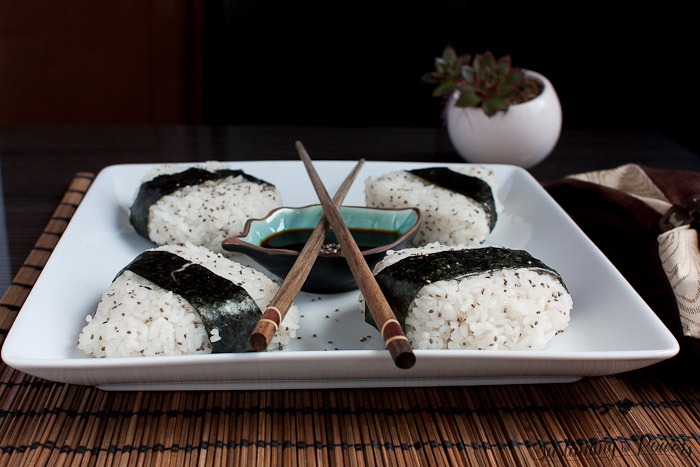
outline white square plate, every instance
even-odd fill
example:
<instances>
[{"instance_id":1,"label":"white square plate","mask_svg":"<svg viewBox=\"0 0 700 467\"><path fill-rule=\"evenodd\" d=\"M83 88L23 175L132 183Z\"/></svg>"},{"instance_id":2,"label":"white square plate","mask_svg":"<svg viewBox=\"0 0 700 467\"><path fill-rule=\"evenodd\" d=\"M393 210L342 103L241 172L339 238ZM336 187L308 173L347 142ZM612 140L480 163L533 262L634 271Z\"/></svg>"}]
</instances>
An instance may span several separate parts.
<instances>
[{"instance_id":1,"label":"white square plate","mask_svg":"<svg viewBox=\"0 0 700 467\"><path fill-rule=\"evenodd\" d=\"M395 367L376 330L364 322L357 303L359 292L327 295L301 293L295 301L302 315L299 338L283 351L256 353L161 357L98 359L86 356L76 349L77 336L85 323L85 316L94 312L101 295L121 268L153 244L136 234L128 222L128 208L143 176L154 164L111 165L100 172L68 226L10 330L2 350L2 359L9 365L24 372L50 380L117 390L261 389L461 385L575 381L584 376L613 374L647 366L674 356L679 350L677 341L624 278L527 171L514 166L490 165L499 183L498 195L506 210L486 243L525 250L560 272L573 297L574 307L568 328L552 340L544 351L416 350L416 366L406 371ZM300 206L319 202L302 164L296 161L233 162L229 165L277 185L286 206ZM389 171L439 165L434 163L367 162L346 198L346 205L364 205L364 181L368 175L379 175ZM314 163L329 192L333 194L355 163L351 161L318 161Z\"/></svg>"}]
</instances>

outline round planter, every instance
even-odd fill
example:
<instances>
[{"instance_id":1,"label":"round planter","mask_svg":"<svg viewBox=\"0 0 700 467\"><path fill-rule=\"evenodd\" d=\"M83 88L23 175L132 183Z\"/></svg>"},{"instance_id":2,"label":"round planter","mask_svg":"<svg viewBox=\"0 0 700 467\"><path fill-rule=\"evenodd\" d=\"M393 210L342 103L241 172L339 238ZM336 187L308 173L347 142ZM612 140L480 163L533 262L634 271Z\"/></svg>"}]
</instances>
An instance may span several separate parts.
<instances>
[{"instance_id":1,"label":"round planter","mask_svg":"<svg viewBox=\"0 0 700 467\"><path fill-rule=\"evenodd\" d=\"M548 156L558 141L561 132L562 118L561 106L554 88L547 78L540 74L529 70L522 70L525 74L541 81L545 85L542 93L537 97L527 102L510 106L506 112L499 111L490 118L479 108L468 107L463 108L453 105L458 96L458 91L448 100L446 116L448 133L451 141L457 152L468 162L483 163L499 163L516 165L525 168L533 167Z\"/></svg>"}]
</instances>

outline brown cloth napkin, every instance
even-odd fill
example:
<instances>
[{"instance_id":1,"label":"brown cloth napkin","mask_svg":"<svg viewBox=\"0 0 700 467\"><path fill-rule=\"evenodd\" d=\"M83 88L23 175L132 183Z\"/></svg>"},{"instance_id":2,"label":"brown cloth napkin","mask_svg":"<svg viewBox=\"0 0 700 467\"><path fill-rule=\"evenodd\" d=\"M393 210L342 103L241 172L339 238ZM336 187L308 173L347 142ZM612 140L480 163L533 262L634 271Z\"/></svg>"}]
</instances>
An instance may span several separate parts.
<instances>
[{"instance_id":1,"label":"brown cloth napkin","mask_svg":"<svg viewBox=\"0 0 700 467\"><path fill-rule=\"evenodd\" d=\"M697 230L700 193L700 173L688 171L660 169L634 164L629 164L613 169L572 175L546 185L546 189L612 262L679 340L689 341L697 352L700 339L700 253ZM630 323L629 332L634 332L634 324Z\"/></svg>"}]
</instances>

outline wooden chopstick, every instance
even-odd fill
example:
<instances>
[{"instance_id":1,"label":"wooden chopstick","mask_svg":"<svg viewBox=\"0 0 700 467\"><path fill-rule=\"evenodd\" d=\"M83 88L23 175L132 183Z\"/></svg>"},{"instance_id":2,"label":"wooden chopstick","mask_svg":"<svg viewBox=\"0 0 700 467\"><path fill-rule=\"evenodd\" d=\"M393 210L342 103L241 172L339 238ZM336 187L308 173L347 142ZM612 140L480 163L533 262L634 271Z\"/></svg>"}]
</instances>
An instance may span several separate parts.
<instances>
[{"instance_id":1,"label":"wooden chopstick","mask_svg":"<svg viewBox=\"0 0 700 467\"><path fill-rule=\"evenodd\" d=\"M401 327L362 255L360 250L340 214L338 209L329 196L309 156L301 142L297 141L296 147L310 177L331 227L332 228L353 275L364 297L366 305L377 325L396 366L403 369L411 368L415 363L415 356L408 341Z\"/></svg>"},{"instance_id":2,"label":"wooden chopstick","mask_svg":"<svg viewBox=\"0 0 700 467\"><path fill-rule=\"evenodd\" d=\"M254 350L259 351L266 350L281 323L308 276L317 257L329 228L329 224L324 214L319 221L305 245L286 276L276 294L261 317L250 336L250 343ZM337 206L341 205L353 182L366 160L361 158L343 182L336 193L332 202Z\"/></svg>"}]
</instances>

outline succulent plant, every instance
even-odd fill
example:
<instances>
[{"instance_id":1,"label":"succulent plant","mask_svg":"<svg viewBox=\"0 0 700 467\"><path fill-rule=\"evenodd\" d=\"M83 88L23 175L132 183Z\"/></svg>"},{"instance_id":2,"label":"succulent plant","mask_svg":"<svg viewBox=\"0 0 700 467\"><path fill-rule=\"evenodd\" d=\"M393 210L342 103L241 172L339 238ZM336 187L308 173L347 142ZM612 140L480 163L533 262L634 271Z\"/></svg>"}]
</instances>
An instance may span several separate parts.
<instances>
[{"instance_id":1,"label":"succulent plant","mask_svg":"<svg viewBox=\"0 0 700 467\"><path fill-rule=\"evenodd\" d=\"M542 90L542 83L535 79L527 76L518 68L512 67L510 55L496 59L490 51L475 55L472 60L472 55L458 55L454 49L448 45L444 50L442 56L435 59L435 71L424 74L422 78L425 82L438 85L433 92L434 97L448 97L456 91L460 93L454 105L461 107L480 107L487 116L491 117L499 111L507 111L510 105L524 102L537 96Z\"/></svg>"}]
</instances>

